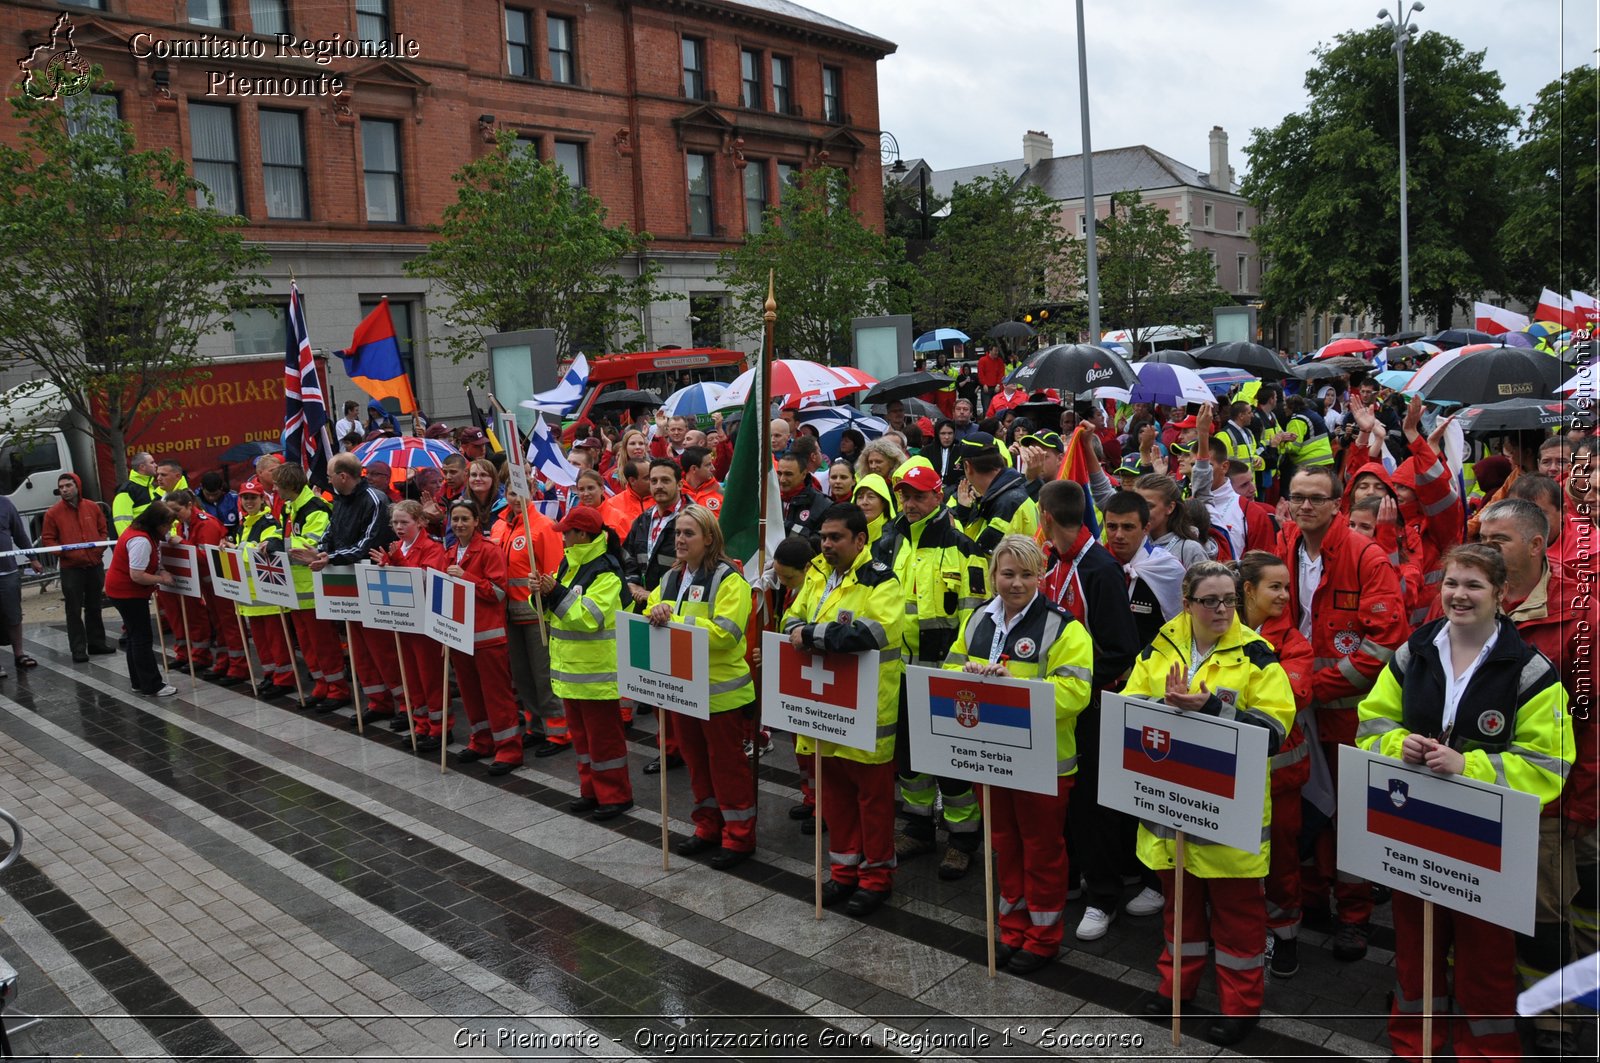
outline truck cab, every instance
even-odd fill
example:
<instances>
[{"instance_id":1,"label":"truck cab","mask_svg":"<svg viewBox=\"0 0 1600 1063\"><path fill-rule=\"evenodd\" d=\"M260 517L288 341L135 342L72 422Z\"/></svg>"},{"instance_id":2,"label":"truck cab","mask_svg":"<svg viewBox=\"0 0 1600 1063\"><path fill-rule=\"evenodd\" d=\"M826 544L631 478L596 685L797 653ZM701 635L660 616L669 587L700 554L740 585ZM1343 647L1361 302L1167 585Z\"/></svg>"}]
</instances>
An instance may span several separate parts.
<instances>
[{"instance_id":1,"label":"truck cab","mask_svg":"<svg viewBox=\"0 0 1600 1063\"><path fill-rule=\"evenodd\" d=\"M600 355L589 360L589 385L577 409L570 417L575 421L592 420L591 413L595 404L607 391L624 389L653 391L664 400L680 388L703 381L730 382L748 368L746 355L740 351L712 348L690 348ZM560 367L560 374L565 374L566 364Z\"/></svg>"}]
</instances>

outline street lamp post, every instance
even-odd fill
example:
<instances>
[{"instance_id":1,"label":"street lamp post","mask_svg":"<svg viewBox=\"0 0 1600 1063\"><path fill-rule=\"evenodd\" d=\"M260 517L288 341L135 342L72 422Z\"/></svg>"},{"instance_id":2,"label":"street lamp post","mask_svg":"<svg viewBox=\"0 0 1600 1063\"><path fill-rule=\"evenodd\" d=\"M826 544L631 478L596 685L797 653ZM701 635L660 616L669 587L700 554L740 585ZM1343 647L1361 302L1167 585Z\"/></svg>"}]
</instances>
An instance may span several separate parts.
<instances>
[{"instance_id":1,"label":"street lamp post","mask_svg":"<svg viewBox=\"0 0 1600 1063\"><path fill-rule=\"evenodd\" d=\"M1098 268L1096 213L1093 184L1093 169L1088 92L1086 42L1083 0L1077 0L1076 9L1081 123L1082 131L1082 158L1086 239L1086 300L1088 316L1089 342L1096 344L1101 340L1101 316Z\"/></svg>"},{"instance_id":2,"label":"street lamp post","mask_svg":"<svg viewBox=\"0 0 1600 1063\"><path fill-rule=\"evenodd\" d=\"M1400 234L1401 330L1409 329L1411 324L1408 230L1405 80L1404 53L1414 27L1410 17L1425 9L1422 2L1413 2L1400 8L1400 18L1396 22L1385 8L1378 13L1379 20L1390 28L1394 38L1392 49L1397 59L1398 81L1399 170L1400 202Z\"/></svg>"}]
</instances>

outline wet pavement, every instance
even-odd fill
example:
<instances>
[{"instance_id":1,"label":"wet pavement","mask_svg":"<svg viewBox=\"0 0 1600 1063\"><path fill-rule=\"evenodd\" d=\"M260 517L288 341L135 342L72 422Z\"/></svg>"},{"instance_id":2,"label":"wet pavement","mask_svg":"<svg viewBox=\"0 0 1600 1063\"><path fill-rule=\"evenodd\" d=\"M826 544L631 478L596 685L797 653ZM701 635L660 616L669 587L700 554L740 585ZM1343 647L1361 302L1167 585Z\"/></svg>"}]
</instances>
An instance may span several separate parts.
<instances>
[{"instance_id":1,"label":"wet pavement","mask_svg":"<svg viewBox=\"0 0 1600 1063\"><path fill-rule=\"evenodd\" d=\"M248 694L173 675L180 696L160 700L130 694L120 656L71 664L62 630L38 625L27 636L41 667L0 682L0 801L30 832L22 861L0 876L0 956L19 971L19 999L7 1010L48 1017L13 1037L18 1054L90 1058L727 1058L848 1059L881 1055L995 1058L1388 1056L1382 1041L1392 933L1379 926L1367 961L1338 964L1318 933L1304 933L1299 976L1269 985L1263 1026L1232 1052L1202 1040L1203 1020L1186 1021L1183 1047L1172 1050L1166 1028L1138 1015L1154 988L1160 918L1120 918L1100 942L1072 941L1083 902L1068 906L1068 948L1058 962L1026 980L985 971L982 867L955 883L939 881L931 855L902 865L892 901L868 920L812 911L812 843L786 815L799 777L784 737L762 765L760 849L730 873L675 855L662 870L658 782L641 770L654 753L654 716L641 716L630 734L637 809L602 825L564 811L578 791L570 753L536 761L502 779L485 778L480 764L439 771L438 758L414 758L384 723L357 735L347 714L320 716L254 701ZM687 776L668 772L672 840L690 833ZM1215 1007L1209 976L1199 1004Z\"/></svg>"}]
</instances>

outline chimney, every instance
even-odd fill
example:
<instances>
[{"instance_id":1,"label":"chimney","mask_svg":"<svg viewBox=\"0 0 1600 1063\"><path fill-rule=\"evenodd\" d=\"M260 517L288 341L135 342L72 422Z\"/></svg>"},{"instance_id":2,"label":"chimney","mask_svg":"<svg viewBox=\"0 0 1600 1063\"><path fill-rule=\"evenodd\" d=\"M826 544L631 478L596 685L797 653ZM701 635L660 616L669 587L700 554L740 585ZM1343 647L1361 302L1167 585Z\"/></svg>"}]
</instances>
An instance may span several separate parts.
<instances>
[{"instance_id":1,"label":"chimney","mask_svg":"<svg viewBox=\"0 0 1600 1063\"><path fill-rule=\"evenodd\" d=\"M1053 142L1047 134L1041 131L1030 131L1026 132L1023 138L1023 161L1024 167L1030 169L1039 162L1053 158Z\"/></svg>"},{"instance_id":2,"label":"chimney","mask_svg":"<svg viewBox=\"0 0 1600 1063\"><path fill-rule=\"evenodd\" d=\"M1210 154L1209 182L1214 188L1224 191L1231 191L1233 172L1228 160L1228 136L1221 126L1214 126L1209 134Z\"/></svg>"}]
</instances>

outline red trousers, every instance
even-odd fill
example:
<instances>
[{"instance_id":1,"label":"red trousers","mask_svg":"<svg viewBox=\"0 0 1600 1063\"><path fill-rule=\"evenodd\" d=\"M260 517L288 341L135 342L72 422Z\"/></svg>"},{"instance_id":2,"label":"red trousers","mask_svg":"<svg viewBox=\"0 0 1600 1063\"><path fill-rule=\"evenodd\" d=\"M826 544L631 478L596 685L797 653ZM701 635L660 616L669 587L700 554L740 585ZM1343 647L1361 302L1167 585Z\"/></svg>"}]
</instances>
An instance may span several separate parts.
<instances>
[{"instance_id":1,"label":"red trousers","mask_svg":"<svg viewBox=\"0 0 1600 1063\"><path fill-rule=\"evenodd\" d=\"M796 752L796 759L801 779L800 787L802 799L802 803L814 809L816 804L816 800L814 784L815 760L814 754L800 754ZM794 733L790 733L789 737L792 745L797 737Z\"/></svg>"},{"instance_id":2,"label":"red trousers","mask_svg":"<svg viewBox=\"0 0 1600 1063\"><path fill-rule=\"evenodd\" d=\"M418 634L397 634L400 647L398 658L404 673L403 692L409 688L410 702L409 708L415 731L419 737L438 735L442 731L443 697L443 659L440 644L427 636Z\"/></svg>"},{"instance_id":3,"label":"red trousers","mask_svg":"<svg viewBox=\"0 0 1600 1063\"><path fill-rule=\"evenodd\" d=\"M1370 921L1373 905L1370 884L1365 880L1337 870L1336 853L1336 830L1331 824L1317 834L1313 858L1301 866L1302 907L1328 908L1330 890L1336 903L1338 920L1343 923L1360 924ZM1336 793L1339 743L1323 741L1322 748L1328 763L1335 771L1333 778Z\"/></svg>"},{"instance_id":4,"label":"red trousers","mask_svg":"<svg viewBox=\"0 0 1600 1063\"><path fill-rule=\"evenodd\" d=\"M1221 1013L1232 1016L1255 1016L1261 1011L1264 994L1266 915L1260 879L1224 878L1199 878L1185 871L1184 887L1183 940L1181 947L1181 999L1190 1001L1196 995L1207 956L1207 941L1215 946L1217 984ZM1172 997L1173 972L1172 951L1175 893L1175 870L1158 871L1166 901L1163 918L1166 946L1158 960L1161 995Z\"/></svg>"},{"instance_id":5,"label":"red trousers","mask_svg":"<svg viewBox=\"0 0 1600 1063\"><path fill-rule=\"evenodd\" d=\"M174 593L158 592L156 596L164 621L173 634L173 651L176 661L181 665L187 665L192 657L197 667L205 668L210 665L211 623L203 599L188 598Z\"/></svg>"},{"instance_id":6,"label":"red trousers","mask_svg":"<svg viewBox=\"0 0 1600 1063\"><path fill-rule=\"evenodd\" d=\"M1297 938L1301 919L1301 866L1299 856L1299 838L1302 821L1300 787L1284 790L1274 789L1271 795L1271 816L1269 847L1269 871L1265 881L1265 898L1268 927L1276 938L1284 940Z\"/></svg>"},{"instance_id":7,"label":"red trousers","mask_svg":"<svg viewBox=\"0 0 1600 1063\"><path fill-rule=\"evenodd\" d=\"M1068 863L1064 831L1073 776L1059 776L1057 794L1050 796L997 787L983 786L984 814L990 817L998 893L998 920L1001 942L1007 946L1053 957L1058 953L1063 935L1063 915L1069 886Z\"/></svg>"},{"instance_id":8,"label":"red trousers","mask_svg":"<svg viewBox=\"0 0 1600 1063\"><path fill-rule=\"evenodd\" d=\"M213 671L220 676L225 674L237 678L248 678L249 674L246 650L232 600L208 592L205 602L212 628L213 652Z\"/></svg>"},{"instance_id":9,"label":"red trousers","mask_svg":"<svg viewBox=\"0 0 1600 1063\"><path fill-rule=\"evenodd\" d=\"M678 747L687 767L695 805L691 816L698 836L719 842L726 850L753 851L756 846L756 794L750 761L744 753L743 741L749 730L741 710L714 712L707 721L664 711L662 723L670 718L672 731L678 736Z\"/></svg>"},{"instance_id":10,"label":"red trousers","mask_svg":"<svg viewBox=\"0 0 1600 1063\"><path fill-rule=\"evenodd\" d=\"M352 623L349 627L351 651L362 693L366 698L366 713L379 716L389 716L403 700L403 691L400 682L399 662L396 654L392 632ZM509 677L505 682L509 689Z\"/></svg>"},{"instance_id":11,"label":"red trousers","mask_svg":"<svg viewBox=\"0 0 1600 1063\"><path fill-rule=\"evenodd\" d=\"M296 638L314 684L310 697L341 699L350 696L350 688L345 671L345 660L338 627L333 621L319 620L312 609L298 609L290 613Z\"/></svg>"},{"instance_id":12,"label":"red trousers","mask_svg":"<svg viewBox=\"0 0 1600 1063\"><path fill-rule=\"evenodd\" d=\"M577 761L581 795L605 804L623 804L631 802L633 798L628 766L626 742L617 700L564 699L567 722Z\"/></svg>"},{"instance_id":13,"label":"red trousers","mask_svg":"<svg viewBox=\"0 0 1600 1063\"><path fill-rule=\"evenodd\" d=\"M894 841L896 770L892 759L884 764L866 764L836 756L825 757L822 767L825 777L822 786L822 814L829 831L829 856L832 879L838 883L880 892L891 891L896 860Z\"/></svg>"},{"instance_id":14,"label":"red trousers","mask_svg":"<svg viewBox=\"0 0 1600 1063\"><path fill-rule=\"evenodd\" d=\"M1433 1003L1432 1054L1436 1058L1443 1053L1448 1033L1457 1059L1513 1060L1521 1058L1521 1048L1514 1017L1517 994L1514 932L1436 905L1434 913L1434 953L1426 962L1422 954L1422 900L1395 890L1392 898L1395 933L1396 992L1388 1026L1392 1052L1404 1060L1419 1060L1423 1053L1421 1029L1423 962L1433 963ZM1457 1014L1450 1016L1446 958L1454 945L1454 993Z\"/></svg>"},{"instance_id":15,"label":"red trousers","mask_svg":"<svg viewBox=\"0 0 1600 1063\"><path fill-rule=\"evenodd\" d=\"M251 638L263 671L263 681L266 686L292 687L295 681L292 651L285 634L282 614L249 617Z\"/></svg>"},{"instance_id":16,"label":"red trousers","mask_svg":"<svg viewBox=\"0 0 1600 1063\"><path fill-rule=\"evenodd\" d=\"M495 761L519 765L523 763L521 716L512 691L507 643L502 639L496 642L476 643L474 655L451 649L451 662L470 727L469 749L484 755L492 754ZM394 652L390 635L390 656Z\"/></svg>"}]
</instances>

